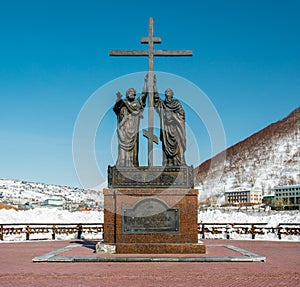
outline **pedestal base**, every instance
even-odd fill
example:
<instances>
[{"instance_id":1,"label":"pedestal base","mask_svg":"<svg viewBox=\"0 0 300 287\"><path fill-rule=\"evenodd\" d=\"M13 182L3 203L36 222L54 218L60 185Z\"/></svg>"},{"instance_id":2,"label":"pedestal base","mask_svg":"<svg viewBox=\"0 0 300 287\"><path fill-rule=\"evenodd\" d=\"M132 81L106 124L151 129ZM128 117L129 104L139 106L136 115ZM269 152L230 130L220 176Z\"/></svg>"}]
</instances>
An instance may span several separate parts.
<instances>
[{"instance_id":1,"label":"pedestal base","mask_svg":"<svg viewBox=\"0 0 300 287\"><path fill-rule=\"evenodd\" d=\"M198 243L198 227L197 223L198 207L197 201L198 195L198 190L194 189L189 190L183 189L168 189L164 190L160 189L104 189L104 242L107 244L130 243Z\"/></svg>"},{"instance_id":2,"label":"pedestal base","mask_svg":"<svg viewBox=\"0 0 300 287\"><path fill-rule=\"evenodd\" d=\"M116 244L116 253L156 254L171 253L186 254L197 253L205 253L206 250L205 245L198 243L198 227L197 223L198 207L198 190L194 189L135 189L120 188L116 189L104 189L104 244Z\"/></svg>"},{"instance_id":3,"label":"pedestal base","mask_svg":"<svg viewBox=\"0 0 300 287\"><path fill-rule=\"evenodd\" d=\"M197 223L198 211L198 190L193 188L193 168L188 166L180 167L109 167L108 172L108 183L109 188L104 189L104 244L116 244L116 253L154 254L173 253L184 254L201 253L205 253L206 249L204 244L198 244L198 227Z\"/></svg>"}]
</instances>

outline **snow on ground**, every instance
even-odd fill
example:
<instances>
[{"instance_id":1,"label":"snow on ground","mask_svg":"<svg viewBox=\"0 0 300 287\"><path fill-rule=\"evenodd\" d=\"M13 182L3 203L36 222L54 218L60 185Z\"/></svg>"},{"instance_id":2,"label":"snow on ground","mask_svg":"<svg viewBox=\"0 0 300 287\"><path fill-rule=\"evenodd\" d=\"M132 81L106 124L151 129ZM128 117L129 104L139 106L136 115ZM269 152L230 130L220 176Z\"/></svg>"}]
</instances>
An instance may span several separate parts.
<instances>
[{"instance_id":1,"label":"snow on ground","mask_svg":"<svg viewBox=\"0 0 300 287\"><path fill-rule=\"evenodd\" d=\"M86 211L82 212L78 211L74 212L70 212L66 210L59 210L55 208L36 208L32 209L23 211L7 210L4 209L0 210L0 224L14 223L76 223L74 224L83 223L103 223L103 212L95 211Z\"/></svg>"},{"instance_id":2,"label":"snow on ground","mask_svg":"<svg viewBox=\"0 0 300 287\"><path fill-rule=\"evenodd\" d=\"M262 212L251 212L230 210L228 211L223 211L219 209L209 209L205 211L200 211L198 215L198 223L205 223L267 223L267 227L277 227L279 223L300 223L300 211L284 211L278 212L274 211Z\"/></svg>"}]
</instances>

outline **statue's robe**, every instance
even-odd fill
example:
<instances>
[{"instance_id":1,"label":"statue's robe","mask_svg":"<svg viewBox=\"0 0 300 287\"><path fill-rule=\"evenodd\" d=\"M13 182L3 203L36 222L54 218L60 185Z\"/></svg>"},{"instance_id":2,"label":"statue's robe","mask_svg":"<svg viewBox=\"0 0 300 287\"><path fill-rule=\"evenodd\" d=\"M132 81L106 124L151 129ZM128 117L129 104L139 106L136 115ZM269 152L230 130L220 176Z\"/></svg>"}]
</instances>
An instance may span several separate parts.
<instances>
[{"instance_id":1,"label":"statue's robe","mask_svg":"<svg viewBox=\"0 0 300 287\"><path fill-rule=\"evenodd\" d=\"M139 164L138 158L139 138L139 125L145 105L145 95L143 92L140 97L134 101L130 101L121 99L117 101L113 109L117 116L118 126L117 125L118 145L118 158L116 164L118 166L138 166Z\"/></svg>"},{"instance_id":2,"label":"statue's robe","mask_svg":"<svg viewBox=\"0 0 300 287\"><path fill-rule=\"evenodd\" d=\"M185 118L185 113L179 101L173 98L171 101L164 101L157 97L154 101L154 106L160 117L160 140L162 141L163 157L163 165L170 166L180 166L185 165L185 158L184 153L186 149L186 141Z\"/></svg>"}]
</instances>

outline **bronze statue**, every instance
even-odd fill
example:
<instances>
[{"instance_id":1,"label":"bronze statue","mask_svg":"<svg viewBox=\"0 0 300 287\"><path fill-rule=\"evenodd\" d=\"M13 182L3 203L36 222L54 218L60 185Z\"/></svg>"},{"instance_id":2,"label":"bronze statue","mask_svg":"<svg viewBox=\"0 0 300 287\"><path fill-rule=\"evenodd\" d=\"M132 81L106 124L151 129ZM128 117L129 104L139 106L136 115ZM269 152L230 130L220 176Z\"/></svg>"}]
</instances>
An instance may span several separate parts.
<instances>
[{"instance_id":1,"label":"bronze statue","mask_svg":"<svg viewBox=\"0 0 300 287\"><path fill-rule=\"evenodd\" d=\"M139 142L139 126L140 120L143 116L143 111L145 107L146 100L147 94L147 88L146 84L148 77L146 75L143 90L140 96L136 100L136 90L133 88L129 88L126 92L126 99L122 99L122 94L119 92L117 92L117 99L113 109L117 116L117 120L118 124L117 126L118 142L118 156L116 164L118 166L139 166L138 156Z\"/></svg>"},{"instance_id":2,"label":"bronze statue","mask_svg":"<svg viewBox=\"0 0 300 287\"><path fill-rule=\"evenodd\" d=\"M186 139L185 124L185 113L179 101L173 98L173 91L169 89L165 92L166 100L160 99L157 91L154 70L154 59L158 56L192 56L192 50L163 50L155 49L155 44L161 43L161 38L154 35L154 19L150 17L147 37L142 37L141 44L147 44L148 48L144 50L110 50L110 56L146 56L148 59L148 73L146 77L143 91L139 99L135 100L135 89L132 90L133 100L129 94L127 99L122 99L122 95L118 93L118 99L114 109L118 119L118 157L115 166L108 166L108 188L164 188L168 187L181 188L193 188L194 184L194 173L193 166L187 166L185 162ZM146 97L148 102L148 113L147 118L148 124L143 131L144 138L147 138L147 152L148 166L139 166L138 155L139 144L138 139L139 124L145 107ZM160 138L162 142L163 158L163 166L154 166L154 154L153 143L158 144L159 138L155 135L154 116L154 108L160 116L161 128Z\"/></svg>"},{"instance_id":3,"label":"bronze statue","mask_svg":"<svg viewBox=\"0 0 300 287\"><path fill-rule=\"evenodd\" d=\"M163 166L181 166L186 165L185 160L184 154L186 149L186 141L185 118L185 113L180 103L177 99L173 99L174 93L172 89L168 88L165 92L165 100L162 100L159 96L156 85L156 79L154 76L154 107L159 115L160 117L160 140L162 141L163 157Z\"/></svg>"}]
</instances>

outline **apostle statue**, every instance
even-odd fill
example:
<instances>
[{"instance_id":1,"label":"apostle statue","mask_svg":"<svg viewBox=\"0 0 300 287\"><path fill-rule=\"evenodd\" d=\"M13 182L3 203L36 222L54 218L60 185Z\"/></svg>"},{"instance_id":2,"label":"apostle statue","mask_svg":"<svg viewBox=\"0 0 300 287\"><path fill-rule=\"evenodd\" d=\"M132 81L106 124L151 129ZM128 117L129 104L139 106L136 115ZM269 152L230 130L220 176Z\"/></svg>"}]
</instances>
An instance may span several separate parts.
<instances>
[{"instance_id":1,"label":"apostle statue","mask_svg":"<svg viewBox=\"0 0 300 287\"><path fill-rule=\"evenodd\" d=\"M126 99L122 99L122 96L120 92L117 92L117 99L113 109L117 117L118 126L117 124L118 145L118 156L116 164L118 166L139 166L138 156L139 140L139 126L140 120L143 116L143 111L145 107L146 100L147 94L147 83L148 77L146 75L143 90L140 96L136 100L136 90L133 88L129 88L126 92Z\"/></svg>"},{"instance_id":2,"label":"apostle statue","mask_svg":"<svg viewBox=\"0 0 300 287\"><path fill-rule=\"evenodd\" d=\"M185 160L184 154L186 149L186 140L185 117L185 113L179 101L173 98L174 94L173 90L169 88L165 91L165 100L162 100L159 96L156 85L156 78L154 75L154 98L153 96L154 107L159 115L160 119L160 140L162 141L163 159L163 166L181 166L186 165Z\"/></svg>"}]
</instances>

